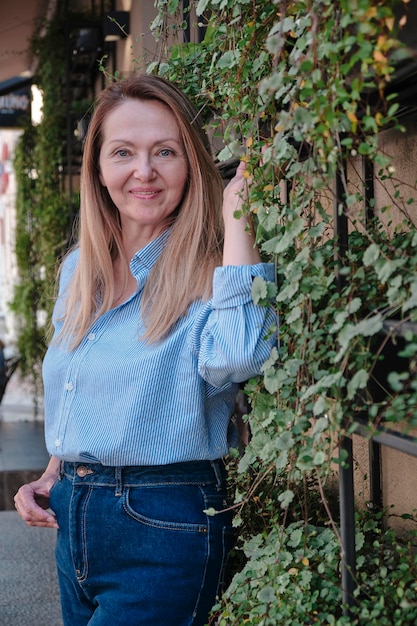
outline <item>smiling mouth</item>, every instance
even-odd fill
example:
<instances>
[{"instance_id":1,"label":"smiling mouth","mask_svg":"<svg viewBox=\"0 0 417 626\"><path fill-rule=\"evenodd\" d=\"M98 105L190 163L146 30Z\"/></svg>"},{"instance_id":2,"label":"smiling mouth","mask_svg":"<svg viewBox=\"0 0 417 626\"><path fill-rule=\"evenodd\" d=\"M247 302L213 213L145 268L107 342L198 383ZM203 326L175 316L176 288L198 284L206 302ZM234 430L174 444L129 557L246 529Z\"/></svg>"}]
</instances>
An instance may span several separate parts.
<instances>
[{"instance_id":1,"label":"smiling mouth","mask_svg":"<svg viewBox=\"0 0 417 626\"><path fill-rule=\"evenodd\" d=\"M137 196L144 196L151 197L156 195L161 192L159 191L161 190L155 190L139 189L135 189L130 192L132 195Z\"/></svg>"}]
</instances>

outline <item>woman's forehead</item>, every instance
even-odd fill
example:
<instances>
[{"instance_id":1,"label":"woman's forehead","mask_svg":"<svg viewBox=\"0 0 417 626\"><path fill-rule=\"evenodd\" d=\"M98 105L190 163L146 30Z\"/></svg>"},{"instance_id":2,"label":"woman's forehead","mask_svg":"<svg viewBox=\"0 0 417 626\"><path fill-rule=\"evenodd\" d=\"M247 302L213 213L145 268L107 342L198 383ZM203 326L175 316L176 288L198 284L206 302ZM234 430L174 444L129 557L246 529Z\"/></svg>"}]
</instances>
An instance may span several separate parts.
<instances>
[{"instance_id":1,"label":"woman's forehead","mask_svg":"<svg viewBox=\"0 0 417 626\"><path fill-rule=\"evenodd\" d=\"M166 134L178 140L181 138L181 128L175 115L168 106L156 100L142 100L130 98L123 101L118 106L114 108L103 118L102 129L104 137L111 135L120 131L131 132L133 133L137 130L146 133L151 130L160 134Z\"/></svg>"}]
</instances>

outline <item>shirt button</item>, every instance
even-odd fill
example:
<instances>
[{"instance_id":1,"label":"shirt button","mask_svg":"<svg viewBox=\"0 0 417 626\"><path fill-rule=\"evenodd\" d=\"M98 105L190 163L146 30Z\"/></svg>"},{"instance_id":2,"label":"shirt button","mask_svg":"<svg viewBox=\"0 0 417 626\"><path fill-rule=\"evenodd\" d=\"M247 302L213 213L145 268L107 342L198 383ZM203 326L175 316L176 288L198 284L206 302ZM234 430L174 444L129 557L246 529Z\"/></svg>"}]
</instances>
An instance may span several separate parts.
<instances>
[{"instance_id":1,"label":"shirt button","mask_svg":"<svg viewBox=\"0 0 417 626\"><path fill-rule=\"evenodd\" d=\"M61 441L60 439L56 439L55 442L54 441L56 447L60 447L61 445Z\"/></svg>"},{"instance_id":2,"label":"shirt button","mask_svg":"<svg viewBox=\"0 0 417 626\"><path fill-rule=\"evenodd\" d=\"M90 333L87 338L89 339L87 340L93 341L95 338L95 333Z\"/></svg>"},{"instance_id":3,"label":"shirt button","mask_svg":"<svg viewBox=\"0 0 417 626\"><path fill-rule=\"evenodd\" d=\"M65 388L68 392L69 391L73 390L73 384L70 382L68 382L67 384L66 382Z\"/></svg>"}]
</instances>

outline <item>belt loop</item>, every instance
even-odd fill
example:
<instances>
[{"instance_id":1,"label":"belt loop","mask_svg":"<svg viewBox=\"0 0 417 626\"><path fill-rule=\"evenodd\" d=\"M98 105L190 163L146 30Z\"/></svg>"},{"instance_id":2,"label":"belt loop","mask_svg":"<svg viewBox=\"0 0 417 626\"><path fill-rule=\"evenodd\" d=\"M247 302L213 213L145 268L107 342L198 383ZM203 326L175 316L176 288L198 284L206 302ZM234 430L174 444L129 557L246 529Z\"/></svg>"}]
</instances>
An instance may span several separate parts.
<instances>
[{"instance_id":1,"label":"belt loop","mask_svg":"<svg viewBox=\"0 0 417 626\"><path fill-rule=\"evenodd\" d=\"M122 481L122 467L116 465L115 470L115 479L116 485L115 492L115 496L118 497L122 495L122 490L123 486Z\"/></svg>"},{"instance_id":2,"label":"belt loop","mask_svg":"<svg viewBox=\"0 0 417 626\"><path fill-rule=\"evenodd\" d=\"M222 475L218 460L214 460L209 462L211 463L214 472L217 483L216 488L217 486L217 491L221 491L223 482Z\"/></svg>"},{"instance_id":3,"label":"belt loop","mask_svg":"<svg viewBox=\"0 0 417 626\"><path fill-rule=\"evenodd\" d=\"M64 467L64 461L62 460L60 460L59 465L59 469L58 480L61 481L62 481L65 472Z\"/></svg>"}]
</instances>

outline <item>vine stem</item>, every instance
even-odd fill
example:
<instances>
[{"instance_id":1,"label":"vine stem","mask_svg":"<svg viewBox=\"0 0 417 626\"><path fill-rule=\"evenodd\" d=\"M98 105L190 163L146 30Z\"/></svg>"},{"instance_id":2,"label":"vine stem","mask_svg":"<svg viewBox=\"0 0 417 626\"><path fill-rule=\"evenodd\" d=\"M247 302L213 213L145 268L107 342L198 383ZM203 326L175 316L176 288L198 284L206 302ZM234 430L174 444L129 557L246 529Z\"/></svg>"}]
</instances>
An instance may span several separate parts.
<instances>
[{"instance_id":1,"label":"vine stem","mask_svg":"<svg viewBox=\"0 0 417 626\"><path fill-rule=\"evenodd\" d=\"M250 500L252 496L267 475L274 469L275 465L271 464L266 470L266 471L257 478L251 486L246 497L240 502L236 503L218 511L215 511L215 514L218 514L239 509L241 510Z\"/></svg>"},{"instance_id":2,"label":"vine stem","mask_svg":"<svg viewBox=\"0 0 417 626\"><path fill-rule=\"evenodd\" d=\"M318 486L323 505L325 509L327 514L334 533L340 545L341 543L341 538L339 532L335 523L331 512L328 505L327 500L325 496L323 486L320 475L318 471L316 471Z\"/></svg>"}]
</instances>

